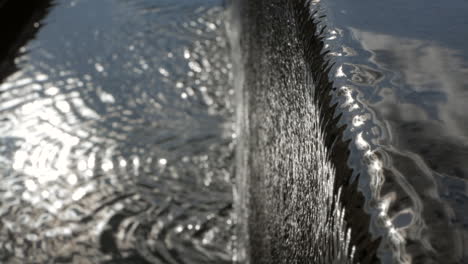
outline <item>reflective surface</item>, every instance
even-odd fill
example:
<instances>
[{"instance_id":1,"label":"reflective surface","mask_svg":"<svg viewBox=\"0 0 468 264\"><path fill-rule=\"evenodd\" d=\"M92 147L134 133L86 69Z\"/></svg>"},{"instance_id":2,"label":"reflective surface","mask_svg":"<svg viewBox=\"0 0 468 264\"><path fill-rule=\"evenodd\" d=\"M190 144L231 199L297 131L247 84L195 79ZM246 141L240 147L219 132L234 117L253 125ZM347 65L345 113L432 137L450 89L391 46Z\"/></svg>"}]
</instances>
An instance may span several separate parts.
<instances>
[{"instance_id":1,"label":"reflective surface","mask_svg":"<svg viewBox=\"0 0 468 264\"><path fill-rule=\"evenodd\" d=\"M243 25L246 75L243 87L244 108L240 115L244 119L243 136L247 141L244 179L240 186L251 187L244 204L251 209L245 215L249 228L247 232L252 263L269 263L268 259L283 263L314 259L314 263L341 263L343 254L349 256L348 261L364 263L467 263L468 227L468 180L466 111L468 64L468 2L459 0L447 2L429 1L367 1L330 0L298 1L271 0L267 1L244 1L244 8L249 11ZM327 209L324 202L332 195L342 203ZM314 139L325 143L324 155L319 155L321 147L313 144ZM345 209L344 222L333 222L340 217L340 205ZM331 234L347 238L335 244ZM339 226L324 232L323 225ZM309 103L309 93L313 93L313 105ZM327 211L325 219L320 217L322 210ZM334 185L325 185L330 180L335 181ZM314 195L320 196L322 200L316 201Z\"/></svg>"},{"instance_id":2,"label":"reflective surface","mask_svg":"<svg viewBox=\"0 0 468 264\"><path fill-rule=\"evenodd\" d=\"M14 62L17 68L0 86L0 219L0 258L2 263L225 263L231 260L232 234L231 229L233 144L231 66L224 22L225 11L222 1L212 0L183 1L117 0L56 1L46 19L30 24L39 30L36 36L21 49Z\"/></svg>"},{"instance_id":3,"label":"reflective surface","mask_svg":"<svg viewBox=\"0 0 468 264\"><path fill-rule=\"evenodd\" d=\"M435 1L400 1L396 0L383 2L367 1L352 2L338 0L322 1L321 7L327 18L325 22L329 27L326 43L331 51L329 58L336 63L333 73L336 85L349 101L355 101L355 109L344 103L345 117L342 122L351 124L346 135L355 142L354 153L364 153L362 162L351 162L351 166L367 174L369 187L362 188L369 190L369 209L375 213L371 227L375 232L383 232L386 242L382 243L379 254L385 262L395 261L411 263L463 263L468 261L466 253L468 226L468 171L467 154L468 134L466 105L468 84L468 21L467 17L468 5L465 1L452 1L447 4ZM389 249L393 256L388 255Z\"/></svg>"}]
</instances>

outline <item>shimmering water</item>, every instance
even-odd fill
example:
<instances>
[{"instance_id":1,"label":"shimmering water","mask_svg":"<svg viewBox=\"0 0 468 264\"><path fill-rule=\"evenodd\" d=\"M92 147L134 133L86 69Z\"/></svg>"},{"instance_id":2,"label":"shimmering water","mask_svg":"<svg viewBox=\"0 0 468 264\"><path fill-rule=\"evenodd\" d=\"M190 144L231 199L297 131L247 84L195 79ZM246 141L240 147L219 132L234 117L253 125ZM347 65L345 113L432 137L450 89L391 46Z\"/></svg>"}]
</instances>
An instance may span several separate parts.
<instances>
[{"instance_id":1,"label":"shimmering water","mask_svg":"<svg viewBox=\"0 0 468 264\"><path fill-rule=\"evenodd\" d=\"M223 0L37 0L26 6L15 0L0 0L0 24L10 25L0 42L0 263L232 263L396 263L468 263L468 212L466 97L468 84L467 1L455 0L447 4L438 1L239 0L230 12Z\"/></svg>"},{"instance_id":2,"label":"shimmering water","mask_svg":"<svg viewBox=\"0 0 468 264\"><path fill-rule=\"evenodd\" d=\"M229 263L232 252L232 227L233 121L230 53L225 32L225 8L222 1L214 0L98 0L63 0L34 11L41 18L21 27L24 45L10 62L17 67L1 73L5 78L0 87L0 263Z\"/></svg>"},{"instance_id":3,"label":"shimmering water","mask_svg":"<svg viewBox=\"0 0 468 264\"><path fill-rule=\"evenodd\" d=\"M468 9L467 1L451 1L448 5L435 1L401 1L395 0L383 2L361 1L356 4L348 1L330 0L317 5L328 18L322 21L328 26L325 42L331 51L329 58L336 63L331 74L336 87L340 90L344 115L343 122L349 125L345 137L352 140L351 153L360 158L350 162L351 166L367 178L367 186L361 185L363 190L368 190L368 207L373 216L371 232L382 233L383 241L378 253L384 262L419 263L468 263L467 247L468 229L468 180L466 111L468 64L468 20L466 16Z\"/></svg>"}]
</instances>

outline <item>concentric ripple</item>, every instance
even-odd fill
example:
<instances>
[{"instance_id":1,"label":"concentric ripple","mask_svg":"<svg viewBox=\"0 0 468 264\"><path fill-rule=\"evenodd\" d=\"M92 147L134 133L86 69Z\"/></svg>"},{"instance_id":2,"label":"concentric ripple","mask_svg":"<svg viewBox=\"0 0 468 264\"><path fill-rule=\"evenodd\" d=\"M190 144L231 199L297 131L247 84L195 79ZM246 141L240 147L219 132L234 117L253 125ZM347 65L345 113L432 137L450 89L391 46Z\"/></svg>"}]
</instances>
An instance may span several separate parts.
<instances>
[{"instance_id":1,"label":"concentric ripple","mask_svg":"<svg viewBox=\"0 0 468 264\"><path fill-rule=\"evenodd\" d=\"M231 184L233 156L233 139L229 49L223 23L225 11L220 1L81 0L77 1L59 1L46 20L36 39L25 46L16 61L19 70L0 85L0 202L0 259L6 263L223 263L231 260L232 199Z\"/></svg>"}]
</instances>

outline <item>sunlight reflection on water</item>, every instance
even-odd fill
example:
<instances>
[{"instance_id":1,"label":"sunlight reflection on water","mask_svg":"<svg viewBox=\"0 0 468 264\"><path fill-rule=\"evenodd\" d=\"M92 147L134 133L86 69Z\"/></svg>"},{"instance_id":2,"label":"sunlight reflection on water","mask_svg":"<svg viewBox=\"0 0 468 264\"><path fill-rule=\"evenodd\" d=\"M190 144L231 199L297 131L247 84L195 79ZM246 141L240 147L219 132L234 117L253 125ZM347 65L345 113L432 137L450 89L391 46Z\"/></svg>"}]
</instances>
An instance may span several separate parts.
<instances>
[{"instance_id":1,"label":"sunlight reflection on water","mask_svg":"<svg viewBox=\"0 0 468 264\"><path fill-rule=\"evenodd\" d=\"M175 263L229 262L231 258L232 221L231 221L232 118L229 51L223 25L224 8L221 1L186 1L174 2L140 0L130 1L105 0L101 1L82 0L73 2L59 1L51 11L37 37L23 49L24 53L16 59L19 70L0 85L1 123L0 167L2 188L0 194L1 236L11 238L0 241L0 255L6 262L51 261L66 261L76 263L91 263L113 261L141 261Z\"/></svg>"}]
</instances>

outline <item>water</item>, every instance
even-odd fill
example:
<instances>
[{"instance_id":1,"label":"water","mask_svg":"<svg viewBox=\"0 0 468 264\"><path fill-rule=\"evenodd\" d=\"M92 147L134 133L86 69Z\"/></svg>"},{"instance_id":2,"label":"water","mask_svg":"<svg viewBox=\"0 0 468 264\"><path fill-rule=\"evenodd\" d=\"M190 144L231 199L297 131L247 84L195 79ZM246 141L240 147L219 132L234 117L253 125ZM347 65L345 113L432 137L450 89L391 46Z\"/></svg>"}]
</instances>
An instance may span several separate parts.
<instances>
[{"instance_id":1,"label":"water","mask_svg":"<svg viewBox=\"0 0 468 264\"><path fill-rule=\"evenodd\" d=\"M468 2L457 0L447 3L417 0L409 1L277 0L237 1L231 10L223 0L37 0L28 5L12 0L0 0L0 23L11 27L3 32L0 48L0 263L399 263L468 263L467 175L466 78L468 73L467 26Z\"/></svg>"},{"instance_id":2,"label":"water","mask_svg":"<svg viewBox=\"0 0 468 264\"><path fill-rule=\"evenodd\" d=\"M222 0L170 1L158 0L74 0L70 1L42 1L36 6L10 8L19 15L24 10L25 16L10 20L23 34L14 34L2 44L2 60L0 94L0 219L0 263L230 263L233 251L232 184L234 158L233 95L230 54L225 27L225 6Z\"/></svg>"},{"instance_id":3,"label":"water","mask_svg":"<svg viewBox=\"0 0 468 264\"><path fill-rule=\"evenodd\" d=\"M304 263L312 259L314 263L342 263L347 261L365 263L467 263L467 205L466 144L466 95L468 66L466 2L406 1L272 1L241 1L242 22L245 76L242 86L243 109L239 115L243 122L244 160L239 189L247 188L250 195L242 203L249 208L245 214L247 227L246 238L251 263Z\"/></svg>"},{"instance_id":4,"label":"water","mask_svg":"<svg viewBox=\"0 0 468 264\"><path fill-rule=\"evenodd\" d=\"M468 259L466 253L468 224L466 210L468 206L467 155L466 96L468 65L467 21L468 4L463 1L454 1L447 5L433 1L388 1L384 3L365 1L352 5L346 1L334 0L321 4L322 11L327 13L330 36L327 42L333 51L332 60L337 61L334 79L336 86L345 90L348 98L353 98L360 109L348 111L346 120L353 125L347 137L354 138L357 149L374 152L373 162L380 165L379 171L366 168L371 186L369 207L377 207L371 229L385 231L388 244L382 243L380 256L389 263L390 256L385 253L393 248L393 258L401 262L426 263L466 263Z\"/></svg>"}]
</instances>

